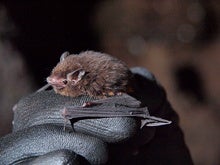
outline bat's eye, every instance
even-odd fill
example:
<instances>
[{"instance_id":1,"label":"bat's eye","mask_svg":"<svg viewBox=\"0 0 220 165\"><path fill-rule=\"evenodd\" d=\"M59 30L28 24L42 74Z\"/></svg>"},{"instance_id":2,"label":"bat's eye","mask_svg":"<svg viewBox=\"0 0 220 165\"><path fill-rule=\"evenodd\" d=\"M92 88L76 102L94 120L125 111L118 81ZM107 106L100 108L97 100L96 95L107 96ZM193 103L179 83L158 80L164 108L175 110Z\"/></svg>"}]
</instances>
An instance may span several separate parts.
<instances>
[{"instance_id":1,"label":"bat's eye","mask_svg":"<svg viewBox=\"0 0 220 165\"><path fill-rule=\"evenodd\" d=\"M62 83L66 85L68 81L66 80L61 81L64 82Z\"/></svg>"}]
</instances>

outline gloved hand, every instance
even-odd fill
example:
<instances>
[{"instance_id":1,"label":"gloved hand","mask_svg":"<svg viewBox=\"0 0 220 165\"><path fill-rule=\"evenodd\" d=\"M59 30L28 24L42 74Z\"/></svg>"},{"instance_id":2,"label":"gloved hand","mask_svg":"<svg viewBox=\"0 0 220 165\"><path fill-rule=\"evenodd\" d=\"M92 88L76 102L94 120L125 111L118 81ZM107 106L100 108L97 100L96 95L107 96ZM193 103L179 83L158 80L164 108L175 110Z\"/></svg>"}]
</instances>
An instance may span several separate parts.
<instances>
[{"instance_id":1,"label":"gloved hand","mask_svg":"<svg viewBox=\"0 0 220 165\"><path fill-rule=\"evenodd\" d=\"M91 119L80 120L74 124L75 133L72 129L69 121L65 121L61 114L62 107L72 105L72 106L81 105L88 101L95 100L87 96L84 96L76 98L67 97L55 94L53 91L42 91L44 92L35 93L27 97L20 100L14 109L14 116L13 133L2 138L0 146L1 150L1 162L4 164L9 164L18 161L28 161L32 164L38 160L38 162L44 162L44 159L50 159L51 155L55 155L56 159L52 158L50 161L57 160L59 156L60 158L59 162L63 162L73 161L72 158L77 158L76 154L80 155L92 164L102 164L106 162L108 155L106 147L106 142L117 142L122 141L132 136L138 128L138 123L135 119L129 118L113 118ZM33 157L38 157L37 160ZM65 125L65 131L64 128L64 123ZM33 158L33 160L29 159Z\"/></svg>"},{"instance_id":2,"label":"gloved hand","mask_svg":"<svg viewBox=\"0 0 220 165\"><path fill-rule=\"evenodd\" d=\"M93 101L95 99L85 96L75 98L71 98L58 95L51 91L35 93L19 101L14 111L14 124L12 133L0 139L0 164L24 163L37 164L80 164L84 163L97 164L144 164L142 163L156 164L160 163L165 164L191 164L192 162L188 151L184 142L182 133L178 126L178 118L176 114L168 104L164 90L157 83L154 78L146 69L140 68L133 68L132 71L135 75L135 92L133 96L142 102L142 106L148 106L151 115L174 121L171 125L160 127L145 127L140 130L140 120L133 118L125 117L109 118L87 119L77 121L74 125L75 132L74 133L68 120L66 122L64 131L64 120L60 112L64 106L72 105L77 106L89 101Z\"/></svg>"}]
</instances>

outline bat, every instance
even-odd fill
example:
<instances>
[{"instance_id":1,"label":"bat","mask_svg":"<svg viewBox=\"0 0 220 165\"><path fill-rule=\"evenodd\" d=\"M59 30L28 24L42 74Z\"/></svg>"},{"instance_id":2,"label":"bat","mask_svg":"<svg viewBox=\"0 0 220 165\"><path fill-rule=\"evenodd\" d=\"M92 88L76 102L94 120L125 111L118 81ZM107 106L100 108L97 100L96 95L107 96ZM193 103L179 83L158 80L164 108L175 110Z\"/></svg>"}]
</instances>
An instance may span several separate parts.
<instances>
[{"instance_id":1,"label":"bat","mask_svg":"<svg viewBox=\"0 0 220 165\"><path fill-rule=\"evenodd\" d=\"M129 93L131 90L131 86L132 74L131 72L124 62L111 56L107 54L91 51L86 51L76 55L71 55L67 52L63 53L60 58L60 62L55 66L50 75L47 79L48 84L50 84L53 88L56 93L66 96L76 97L82 95L88 95L92 97L103 98L110 97L115 95L119 95L122 93Z\"/></svg>"},{"instance_id":2,"label":"bat","mask_svg":"<svg viewBox=\"0 0 220 165\"><path fill-rule=\"evenodd\" d=\"M98 100L93 101L84 103L84 105L75 107L65 107L62 111L62 115L65 119L69 119L73 123L77 120L81 118L120 117L132 117L141 118L141 128L146 125L147 126L158 126L172 123L170 121L152 116L151 117L149 113L147 107L141 107L141 102L130 96L127 94L134 92L132 86L133 80L133 76L130 70L124 62L107 54L91 51L87 51L81 53L77 55L70 55L69 52L65 52L61 55L59 63L55 67L52 71L50 76L47 79L48 84L37 91L39 92L44 90L50 86L52 86L55 92L64 96L77 97L83 95L88 95L92 97L98 98Z\"/></svg>"}]
</instances>

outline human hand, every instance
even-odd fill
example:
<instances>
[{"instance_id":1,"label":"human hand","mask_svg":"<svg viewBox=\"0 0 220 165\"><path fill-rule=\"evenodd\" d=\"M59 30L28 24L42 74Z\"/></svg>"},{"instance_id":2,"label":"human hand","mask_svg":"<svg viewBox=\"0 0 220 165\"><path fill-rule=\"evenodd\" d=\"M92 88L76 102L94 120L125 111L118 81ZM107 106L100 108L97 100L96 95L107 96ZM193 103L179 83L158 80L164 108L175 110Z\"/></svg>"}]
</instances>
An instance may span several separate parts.
<instances>
[{"instance_id":1,"label":"human hand","mask_svg":"<svg viewBox=\"0 0 220 165\"><path fill-rule=\"evenodd\" d=\"M73 162L78 161L82 162L82 157L88 162L92 164L102 164L106 162L108 158L108 152L106 148L106 143L114 143L123 141L133 136L140 126L141 123L132 118L120 117L116 118L88 119L80 120L74 124L75 132L73 131L69 121L65 121L61 115L61 111L64 106L72 106L81 105L85 102L93 100L92 98L84 96L85 97L74 98L66 97L56 94L52 91L42 91L44 92L35 93L27 97L20 100L14 109L13 133L1 138L0 147L0 159L3 164L9 164L17 162L31 162L31 164L35 162L44 162L48 159L53 162L58 160L65 164L66 161L71 161ZM81 159L80 158L75 155L80 155ZM65 131L64 128L64 123L65 125Z\"/></svg>"}]
</instances>

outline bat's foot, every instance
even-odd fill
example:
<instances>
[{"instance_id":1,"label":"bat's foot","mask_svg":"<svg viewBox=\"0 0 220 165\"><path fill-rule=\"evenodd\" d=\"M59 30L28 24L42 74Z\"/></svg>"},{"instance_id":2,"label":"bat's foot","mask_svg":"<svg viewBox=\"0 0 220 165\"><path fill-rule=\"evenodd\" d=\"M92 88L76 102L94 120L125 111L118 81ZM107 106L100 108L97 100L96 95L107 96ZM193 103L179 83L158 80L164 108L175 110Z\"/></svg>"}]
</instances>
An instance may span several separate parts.
<instances>
[{"instance_id":1,"label":"bat's foot","mask_svg":"<svg viewBox=\"0 0 220 165\"><path fill-rule=\"evenodd\" d=\"M122 96L124 94L122 92L118 92L116 95L118 96Z\"/></svg>"}]
</instances>

